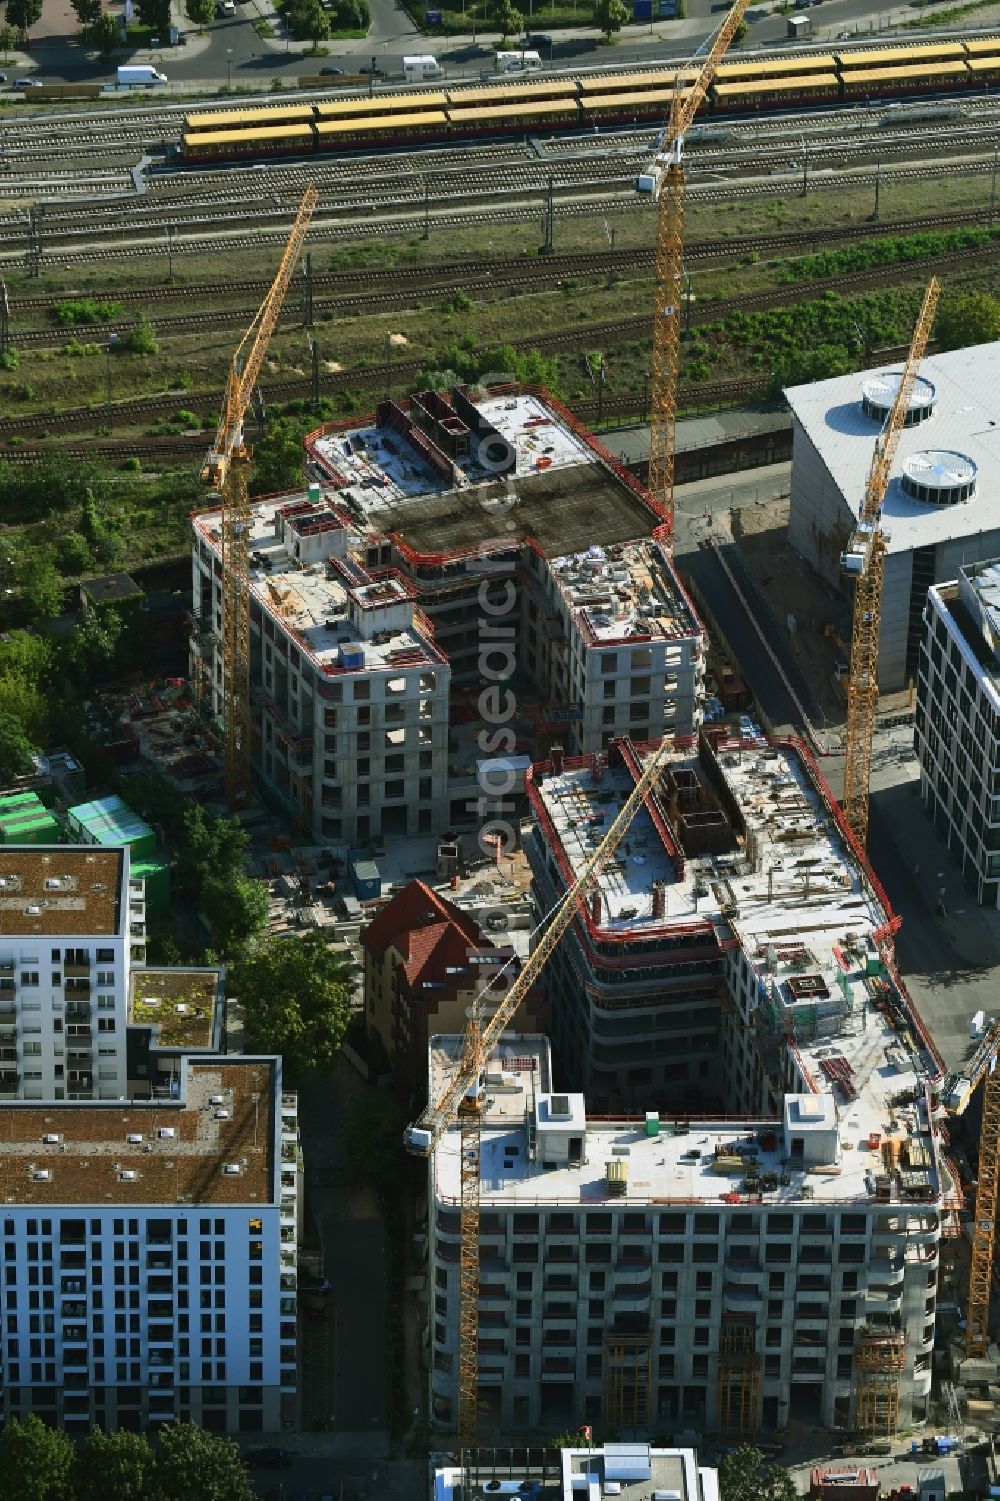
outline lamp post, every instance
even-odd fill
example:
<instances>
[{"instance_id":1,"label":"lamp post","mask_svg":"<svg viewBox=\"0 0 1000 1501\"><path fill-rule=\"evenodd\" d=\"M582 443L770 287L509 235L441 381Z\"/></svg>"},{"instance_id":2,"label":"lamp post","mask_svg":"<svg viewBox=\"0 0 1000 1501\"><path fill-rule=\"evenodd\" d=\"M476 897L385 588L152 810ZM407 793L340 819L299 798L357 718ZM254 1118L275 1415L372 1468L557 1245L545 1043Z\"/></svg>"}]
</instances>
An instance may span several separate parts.
<instances>
[{"instance_id":1,"label":"lamp post","mask_svg":"<svg viewBox=\"0 0 1000 1501\"><path fill-rule=\"evenodd\" d=\"M112 370L111 357L119 342L117 334L110 333L106 349L106 364L107 386L106 394L107 422L109 433L113 429L112 406Z\"/></svg>"},{"instance_id":2,"label":"lamp post","mask_svg":"<svg viewBox=\"0 0 1000 1501\"><path fill-rule=\"evenodd\" d=\"M232 48L227 48L227 92L231 91L232 50Z\"/></svg>"},{"instance_id":3,"label":"lamp post","mask_svg":"<svg viewBox=\"0 0 1000 1501\"><path fill-rule=\"evenodd\" d=\"M173 222L169 222L166 227L167 239L168 263L168 282L172 284L174 280L173 269L173 237L177 226Z\"/></svg>"}]
</instances>

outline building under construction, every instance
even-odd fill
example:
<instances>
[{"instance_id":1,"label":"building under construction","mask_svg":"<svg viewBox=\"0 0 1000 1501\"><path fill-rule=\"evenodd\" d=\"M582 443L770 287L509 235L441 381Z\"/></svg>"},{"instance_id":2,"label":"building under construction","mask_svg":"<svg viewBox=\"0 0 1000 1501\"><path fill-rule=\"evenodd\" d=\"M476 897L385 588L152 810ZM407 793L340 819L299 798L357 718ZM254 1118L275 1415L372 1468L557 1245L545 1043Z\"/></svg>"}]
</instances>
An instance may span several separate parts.
<instances>
[{"instance_id":1,"label":"building under construction","mask_svg":"<svg viewBox=\"0 0 1000 1501\"><path fill-rule=\"evenodd\" d=\"M374 422L332 424L309 437L305 450L314 481L306 493L253 503L249 523L250 667L254 769L318 839L358 846L374 835L414 835L466 824L479 792L477 758L511 751L514 733L533 751L558 739L571 753L598 750L617 734L639 739L695 732L700 722L705 656L704 631L674 571L665 546L663 515L647 491L563 407L539 394L513 392L474 401L464 389L381 403ZM194 516L192 678L208 711L218 718L223 708L220 512L214 509ZM487 719L489 752L482 750L480 696L484 683L503 691L515 682L518 719L509 737Z\"/></svg>"},{"instance_id":2,"label":"building under construction","mask_svg":"<svg viewBox=\"0 0 1000 1501\"><path fill-rule=\"evenodd\" d=\"M481 1136L479 1384L481 1431L492 1416L502 1432L590 1421L623 1438L665 1425L747 1436L794 1421L884 1434L925 1416L930 1388L939 1246L955 1196L955 1176L941 1150L938 1061L895 973L892 911L856 854L834 800L798 745L729 739L714 728L678 748L548 969L555 1041L507 1035L487 1069ZM641 773L645 752L625 741L604 757L554 758L528 777L538 829L530 850L540 913L566 888ZM431 1259L434 1302L430 1379L433 1416L444 1425L455 1419L461 1153L458 1129L444 1134L432 1158ZM439 1098L460 1049L459 1038L438 1038L430 1046L429 1098Z\"/></svg>"}]
</instances>

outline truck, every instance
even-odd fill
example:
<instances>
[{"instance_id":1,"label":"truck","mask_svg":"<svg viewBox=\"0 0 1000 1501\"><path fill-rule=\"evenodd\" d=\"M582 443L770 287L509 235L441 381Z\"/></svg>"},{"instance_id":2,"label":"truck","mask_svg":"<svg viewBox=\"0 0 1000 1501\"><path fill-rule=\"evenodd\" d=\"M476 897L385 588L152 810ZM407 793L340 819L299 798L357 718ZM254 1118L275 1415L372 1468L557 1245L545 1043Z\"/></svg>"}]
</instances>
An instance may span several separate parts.
<instances>
[{"instance_id":1,"label":"truck","mask_svg":"<svg viewBox=\"0 0 1000 1501\"><path fill-rule=\"evenodd\" d=\"M496 63L497 71L501 73L508 73L524 71L540 71L542 66L540 55L536 50L515 51L517 52L501 51L496 52Z\"/></svg>"},{"instance_id":2,"label":"truck","mask_svg":"<svg viewBox=\"0 0 1000 1501\"><path fill-rule=\"evenodd\" d=\"M788 16L787 23L787 32L788 36L798 41L804 41L811 35L812 29L811 18L807 15Z\"/></svg>"},{"instance_id":3,"label":"truck","mask_svg":"<svg viewBox=\"0 0 1000 1501\"><path fill-rule=\"evenodd\" d=\"M403 57L403 72L405 82L412 83L437 79L444 77L444 70L433 55L416 55Z\"/></svg>"},{"instance_id":4,"label":"truck","mask_svg":"<svg viewBox=\"0 0 1000 1501\"><path fill-rule=\"evenodd\" d=\"M116 81L118 87L146 86L155 85L166 85L168 81L166 76L151 65L128 65L118 67Z\"/></svg>"}]
</instances>

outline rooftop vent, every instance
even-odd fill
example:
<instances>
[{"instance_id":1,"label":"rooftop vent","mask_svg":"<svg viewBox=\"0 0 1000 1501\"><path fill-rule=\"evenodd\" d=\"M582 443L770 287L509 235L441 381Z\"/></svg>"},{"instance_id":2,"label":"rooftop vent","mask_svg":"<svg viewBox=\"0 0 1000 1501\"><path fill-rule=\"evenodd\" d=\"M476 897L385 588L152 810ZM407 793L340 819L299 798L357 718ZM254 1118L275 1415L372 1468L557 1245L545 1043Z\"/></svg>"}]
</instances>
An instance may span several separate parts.
<instances>
[{"instance_id":1,"label":"rooftop vent","mask_svg":"<svg viewBox=\"0 0 1000 1501\"><path fill-rule=\"evenodd\" d=\"M231 1117L230 1113L227 1109L221 1108L214 1111L214 1118L217 1120L229 1120Z\"/></svg>"},{"instance_id":2,"label":"rooftop vent","mask_svg":"<svg viewBox=\"0 0 1000 1501\"><path fill-rule=\"evenodd\" d=\"M941 450L925 450L904 460L901 482L903 491L913 499L931 504L948 505L959 503L972 498L976 488L977 465L973 460L958 452Z\"/></svg>"},{"instance_id":3,"label":"rooftop vent","mask_svg":"<svg viewBox=\"0 0 1000 1501\"><path fill-rule=\"evenodd\" d=\"M53 1133L46 1133L42 1139L45 1144L59 1144L62 1138L59 1134Z\"/></svg>"},{"instance_id":4,"label":"rooftop vent","mask_svg":"<svg viewBox=\"0 0 1000 1501\"><path fill-rule=\"evenodd\" d=\"M572 1115L569 1096L565 1094L559 1094L550 1096L549 1112L551 1119L569 1119Z\"/></svg>"},{"instance_id":5,"label":"rooftop vent","mask_svg":"<svg viewBox=\"0 0 1000 1501\"><path fill-rule=\"evenodd\" d=\"M34 1181L43 1182L51 1180L51 1171L47 1169L38 1169L32 1171L32 1177Z\"/></svg>"},{"instance_id":6,"label":"rooftop vent","mask_svg":"<svg viewBox=\"0 0 1000 1501\"><path fill-rule=\"evenodd\" d=\"M161 1127L157 1129L157 1134L160 1139L166 1139L173 1138L176 1133L174 1128L170 1127Z\"/></svg>"},{"instance_id":7,"label":"rooftop vent","mask_svg":"<svg viewBox=\"0 0 1000 1501\"><path fill-rule=\"evenodd\" d=\"M185 1003L176 1003L174 1007L175 1013L179 1015L187 1015L191 1009L189 1005Z\"/></svg>"},{"instance_id":8,"label":"rooftop vent","mask_svg":"<svg viewBox=\"0 0 1000 1501\"><path fill-rule=\"evenodd\" d=\"M32 916L41 915L42 910L41 906L34 904L26 906L25 915Z\"/></svg>"},{"instance_id":9,"label":"rooftop vent","mask_svg":"<svg viewBox=\"0 0 1000 1501\"><path fill-rule=\"evenodd\" d=\"M127 1142L130 1144L142 1144L143 1140L142 1134L136 1133L130 1133L127 1137Z\"/></svg>"},{"instance_id":10,"label":"rooftop vent","mask_svg":"<svg viewBox=\"0 0 1000 1501\"><path fill-rule=\"evenodd\" d=\"M226 1163L223 1167L223 1174L231 1176L239 1175L241 1171L240 1164L236 1163Z\"/></svg>"},{"instance_id":11,"label":"rooftop vent","mask_svg":"<svg viewBox=\"0 0 1000 1501\"><path fill-rule=\"evenodd\" d=\"M120 1181L127 1182L137 1181L138 1177L138 1171L131 1169L122 1169L119 1174Z\"/></svg>"},{"instance_id":12,"label":"rooftop vent","mask_svg":"<svg viewBox=\"0 0 1000 1501\"><path fill-rule=\"evenodd\" d=\"M862 411L881 426L885 423L896 397L902 377L902 369L895 369L868 377L862 384ZM933 384L923 377L917 377L911 391L904 427L912 427L918 425L932 415L936 401L936 393Z\"/></svg>"},{"instance_id":13,"label":"rooftop vent","mask_svg":"<svg viewBox=\"0 0 1000 1501\"><path fill-rule=\"evenodd\" d=\"M226 1100L226 1096L222 1094L217 1094L210 1097L210 1104L216 1106L225 1104Z\"/></svg>"}]
</instances>

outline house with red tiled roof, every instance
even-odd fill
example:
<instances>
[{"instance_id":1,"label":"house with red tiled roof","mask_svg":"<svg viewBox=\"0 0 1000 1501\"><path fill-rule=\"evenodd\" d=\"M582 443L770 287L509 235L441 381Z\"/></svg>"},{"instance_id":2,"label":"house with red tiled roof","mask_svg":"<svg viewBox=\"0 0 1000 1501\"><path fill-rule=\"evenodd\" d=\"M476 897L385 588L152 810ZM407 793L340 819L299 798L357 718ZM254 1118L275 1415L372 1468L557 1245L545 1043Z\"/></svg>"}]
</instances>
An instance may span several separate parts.
<instances>
[{"instance_id":1,"label":"house with red tiled roof","mask_svg":"<svg viewBox=\"0 0 1000 1501\"><path fill-rule=\"evenodd\" d=\"M483 933L477 921L422 880L414 880L395 894L362 933L366 1033L383 1044L397 1084L410 1091L425 1089L428 1037L437 1033L462 1033L474 994L482 987L484 970L502 968L512 951ZM524 1019L530 1030L540 1026L540 995L533 993L526 999Z\"/></svg>"}]
</instances>

